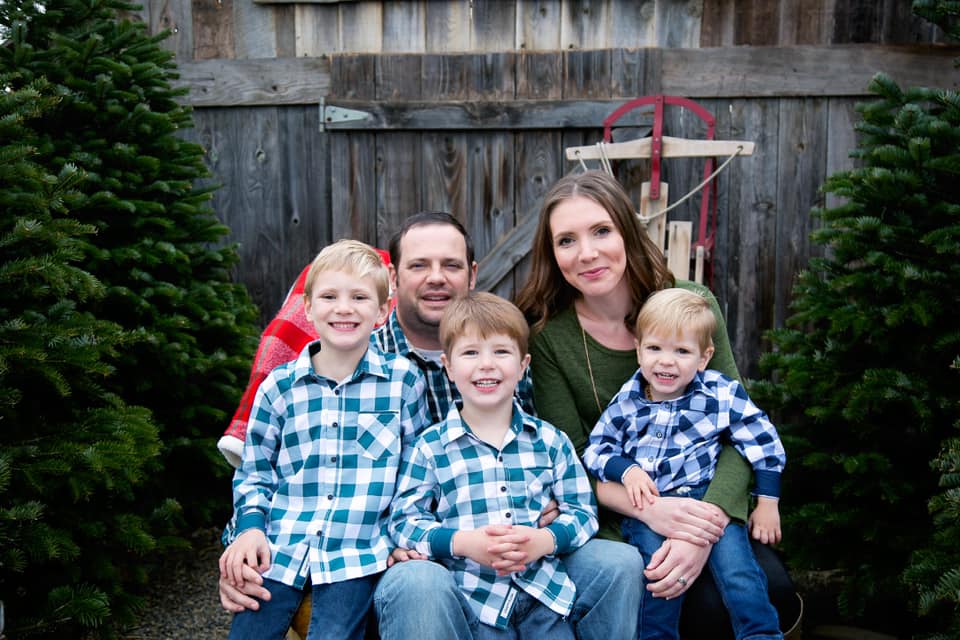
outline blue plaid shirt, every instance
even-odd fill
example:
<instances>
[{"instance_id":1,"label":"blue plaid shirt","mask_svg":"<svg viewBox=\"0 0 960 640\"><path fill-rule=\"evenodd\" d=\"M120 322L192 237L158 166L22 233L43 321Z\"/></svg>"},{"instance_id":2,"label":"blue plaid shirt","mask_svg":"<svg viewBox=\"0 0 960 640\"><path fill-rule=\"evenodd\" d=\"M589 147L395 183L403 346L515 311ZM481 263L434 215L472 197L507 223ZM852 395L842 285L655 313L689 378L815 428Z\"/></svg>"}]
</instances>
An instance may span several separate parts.
<instances>
[{"instance_id":1,"label":"blue plaid shirt","mask_svg":"<svg viewBox=\"0 0 960 640\"><path fill-rule=\"evenodd\" d=\"M236 470L233 483L238 532L254 527L264 530L271 548L271 566L264 576L301 589L308 576L313 584L338 582L384 571L393 545L386 528L402 452L407 453L417 432L426 425L427 416L421 400L427 384L416 366L405 358L369 347L350 378L339 383L315 374L310 357L320 346L317 340L306 347L295 360L275 368L262 383L254 399L241 466Z\"/></svg>"},{"instance_id":2,"label":"blue plaid shirt","mask_svg":"<svg viewBox=\"0 0 960 640\"><path fill-rule=\"evenodd\" d=\"M570 614L575 596L575 587L558 555L572 551L587 542L598 531L596 505L588 477L568 437L557 428L525 413L515 404L511 426L500 450L476 438L462 420L456 406L451 408L445 421L428 428L416 441L412 455L402 465L389 528L399 547L412 548L447 565L482 623L506 629L519 588L561 615ZM457 530L475 530L491 524L536 525L544 505L550 498L558 501L561 515L547 527L557 540L555 552L529 565L525 571L499 577L495 570L463 557L452 557L452 537Z\"/></svg>"},{"instance_id":3,"label":"blue plaid shirt","mask_svg":"<svg viewBox=\"0 0 960 640\"><path fill-rule=\"evenodd\" d=\"M583 457L587 469L601 480L620 482L625 472L633 465L638 465L652 477L661 493L683 486L693 486L712 479L724 434L755 470L756 481L754 495L779 498L781 474L785 465L785 451L776 431L766 414L752 402L741 384L717 371L709 369L698 373L679 399L659 402L648 401L645 395L645 381L639 370L626 382L604 411L593 430Z\"/></svg>"},{"instance_id":4,"label":"blue plaid shirt","mask_svg":"<svg viewBox=\"0 0 960 640\"><path fill-rule=\"evenodd\" d=\"M449 380L442 365L421 356L407 340L397 317L395 308L390 314L386 323L374 330L370 341L385 352L400 354L414 361L420 368L427 379L427 405L430 418L429 424L437 423L444 419L452 406L460 399L460 395L454 384ZM516 397L524 411L534 414L532 383L528 367L515 392Z\"/></svg>"}]
</instances>

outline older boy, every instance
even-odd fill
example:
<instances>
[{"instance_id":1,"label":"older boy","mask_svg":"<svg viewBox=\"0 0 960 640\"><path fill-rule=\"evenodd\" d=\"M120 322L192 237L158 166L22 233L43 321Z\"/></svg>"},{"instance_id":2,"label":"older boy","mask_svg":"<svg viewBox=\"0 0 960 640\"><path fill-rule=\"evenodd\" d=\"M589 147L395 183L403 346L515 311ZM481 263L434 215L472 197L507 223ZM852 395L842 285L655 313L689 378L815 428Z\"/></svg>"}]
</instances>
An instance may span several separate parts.
<instances>
[{"instance_id":1,"label":"older boy","mask_svg":"<svg viewBox=\"0 0 960 640\"><path fill-rule=\"evenodd\" d=\"M230 639L283 638L307 584L311 584L312 614L309 638L362 638L378 577L386 568L393 546L385 527L401 456L427 418L421 399L427 386L419 369L403 356L384 353L369 341L372 329L387 316L389 275L378 253L363 243L344 239L323 249L310 267L304 291L304 311L320 337L306 346L297 359L274 369L261 385L255 397L241 462L233 480L238 536L220 558L221 574L237 586L244 582L244 566L258 567L270 596L255 611L238 612L232 624Z\"/></svg>"},{"instance_id":2,"label":"older boy","mask_svg":"<svg viewBox=\"0 0 960 640\"><path fill-rule=\"evenodd\" d=\"M474 293L449 303L441 321L442 363L462 397L441 422L429 428L417 440L411 457L403 463L389 528L398 545L438 560L450 569L473 613L473 638L528 637L575 638L567 616L572 610L577 589L564 568L562 556L586 543L597 530L596 508L589 481L566 434L524 412L514 401L514 392L531 358L527 352L528 327L520 311L509 302L490 293ZM490 550L497 545L496 530L509 529L523 536L526 565L518 569ZM547 501L556 500L561 514L545 528L536 524Z\"/></svg>"},{"instance_id":3,"label":"older boy","mask_svg":"<svg viewBox=\"0 0 960 640\"><path fill-rule=\"evenodd\" d=\"M712 337L717 322L707 300L692 291L676 288L657 291L645 302L635 323L639 368L608 405L591 434L583 459L588 469L601 480L622 482L636 507L641 508L660 495L682 495L701 499L713 474L723 437L754 466L758 506L749 519L754 537L765 542L779 541L781 533L777 505L785 456L780 439L765 413L752 403L740 383L705 367L713 352ZM777 613L768 600L766 580L752 553L745 528L732 521L710 553L709 568L728 608L736 639L781 639ZM661 600L645 592L641 610L639 636L644 640L679 637L678 622L683 597ZM637 546L643 554L653 554L664 539L635 518L625 518L622 525L625 540Z\"/></svg>"}]
</instances>

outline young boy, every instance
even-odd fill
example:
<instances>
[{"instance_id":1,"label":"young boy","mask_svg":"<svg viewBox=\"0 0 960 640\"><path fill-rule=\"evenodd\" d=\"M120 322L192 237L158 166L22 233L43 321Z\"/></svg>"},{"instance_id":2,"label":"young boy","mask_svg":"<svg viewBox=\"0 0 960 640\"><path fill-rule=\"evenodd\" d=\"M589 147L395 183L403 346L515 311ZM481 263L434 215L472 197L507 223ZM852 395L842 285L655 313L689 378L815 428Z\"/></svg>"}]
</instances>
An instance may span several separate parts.
<instances>
[{"instance_id":1,"label":"young boy","mask_svg":"<svg viewBox=\"0 0 960 640\"><path fill-rule=\"evenodd\" d=\"M490 293L471 293L450 303L440 322L443 366L461 394L462 402L452 407L444 420L432 426L417 438L411 457L403 462L389 528L399 547L412 549L449 567L473 616L474 638L575 638L567 615L571 612L576 592L559 556L583 545L597 530L596 508L589 481L568 437L551 425L523 412L514 401L514 391L529 362L527 323L515 305ZM550 498L558 503L561 514L546 528L536 528L541 511ZM514 567L519 560L524 569L507 574L499 568ZM508 529L512 536L496 538L489 533Z\"/></svg>"},{"instance_id":2,"label":"young boy","mask_svg":"<svg viewBox=\"0 0 960 640\"><path fill-rule=\"evenodd\" d=\"M639 369L612 400L593 429L584 457L585 466L600 480L622 482L638 509L661 495L678 495L701 499L713 475L722 440L728 440L755 467L757 506L749 520L753 536L765 543L781 540L778 500L785 455L780 439L765 413L753 404L740 383L705 367L714 351L712 340L716 319L706 299L690 291L676 288L656 292L644 304L635 323ZM753 557L745 527L732 521L712 550L708 564L728 609L736 638L782 638L776 611L768 600L765 576ZM645 590L638 636L645 640L679 637L678 623L682 598L656 600ZM624 518L622 526L624 538L648 556L658 549L664 539L635 518ZM687 578L679 575L677 581L684 585Z\"/></svg>"},{"instance_id":3,"label":"young boy","mask_svg":"<svg viewBox=\"0 0 960 640\"><path fill-rule=\"evenodd\" d=\"M312 263L304 288L304 311L320 336L304 348L297 359L274 369L257 390L239 468L233 477L238 536L220 558L221 575L241 585L243 564L259 568L271 597L254 610L237 613L231 628L230 639L283 638L300 602L304 586L311 584L312 614L308 638L362 638L378 575L385 570L393 545L386 528L401 455L427 420L422 400L426 383L418 368L402 356L383 353L370 343L371 331L388 313L388 272L377 252L363 243L344 239L323 249Z\"/></svg>"}]
</instances>

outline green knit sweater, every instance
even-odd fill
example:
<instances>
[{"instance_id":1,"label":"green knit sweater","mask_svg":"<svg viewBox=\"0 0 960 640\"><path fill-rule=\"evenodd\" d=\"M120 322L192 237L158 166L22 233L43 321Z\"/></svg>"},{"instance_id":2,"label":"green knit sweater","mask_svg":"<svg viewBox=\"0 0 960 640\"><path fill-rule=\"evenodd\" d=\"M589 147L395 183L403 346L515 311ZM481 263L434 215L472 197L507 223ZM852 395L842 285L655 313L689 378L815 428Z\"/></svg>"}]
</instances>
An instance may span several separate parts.
<instances>
[{"instance_id":1,"label":"green knit sweater","mask_svg":"<svg viewBox=\"0 0 960 640\"><path fill-rule=\"evenodd\" d=\"M538 416L563 430L571 439L579 455L583 454L590 434L601 413L594 395L594 385L603 408L638 368L636 350L618 350L605 347L586 334L586 346L590 360L588 366L581 329L575 310L571 307L549 320L543 329L531 339L530 348L534 399ZM723 447L715 474L704 500L720 506L732 518L745 522L747 517L749 490L752 474L749 464L731 447ZM715 298L705 287L689 281L677 281L677 286L698 292L707 297L718 319L717 329L713 337L715 352L708 366L734 378L739 379L724 321ZM619 539L619 515L601 508L601 536Z\"/></svg>"}]
</instances>

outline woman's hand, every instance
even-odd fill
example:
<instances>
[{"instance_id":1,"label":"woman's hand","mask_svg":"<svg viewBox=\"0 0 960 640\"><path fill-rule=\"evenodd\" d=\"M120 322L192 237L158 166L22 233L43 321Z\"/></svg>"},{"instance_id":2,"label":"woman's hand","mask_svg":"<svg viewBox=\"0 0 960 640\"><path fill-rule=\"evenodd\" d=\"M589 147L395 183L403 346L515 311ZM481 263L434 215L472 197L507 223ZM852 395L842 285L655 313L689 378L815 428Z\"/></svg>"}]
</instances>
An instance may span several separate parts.
<instances>
[{"instance_id":1,"label":"woman's hand","mask_svg":"<svg viewBox=\"0 0 960 640\"><path fill-rule=\"evenodd\" d=\"M702 546L676 539L667 539L652 556L644 572L647 582L646 588L654 597L670 599L678 596L686 591L700 575L707 561L713 544Z\"/></svg>"},{"instance_id":2,"label":"woman's hand","mask_svg":"<svg viewBox=\"0 0 960 640\"><path fill-rule=\"evenodd\" d=\"M605 506L621 514L638 519L662 536L679 540L702 546L711 545L718 540L729 521L729 517L716 505L689 498L679 497L658 497L641 510L633 506L627 491L622 484L614 482L599 482L596 490L598 501Z\"/></svg>"}]
</instances>

